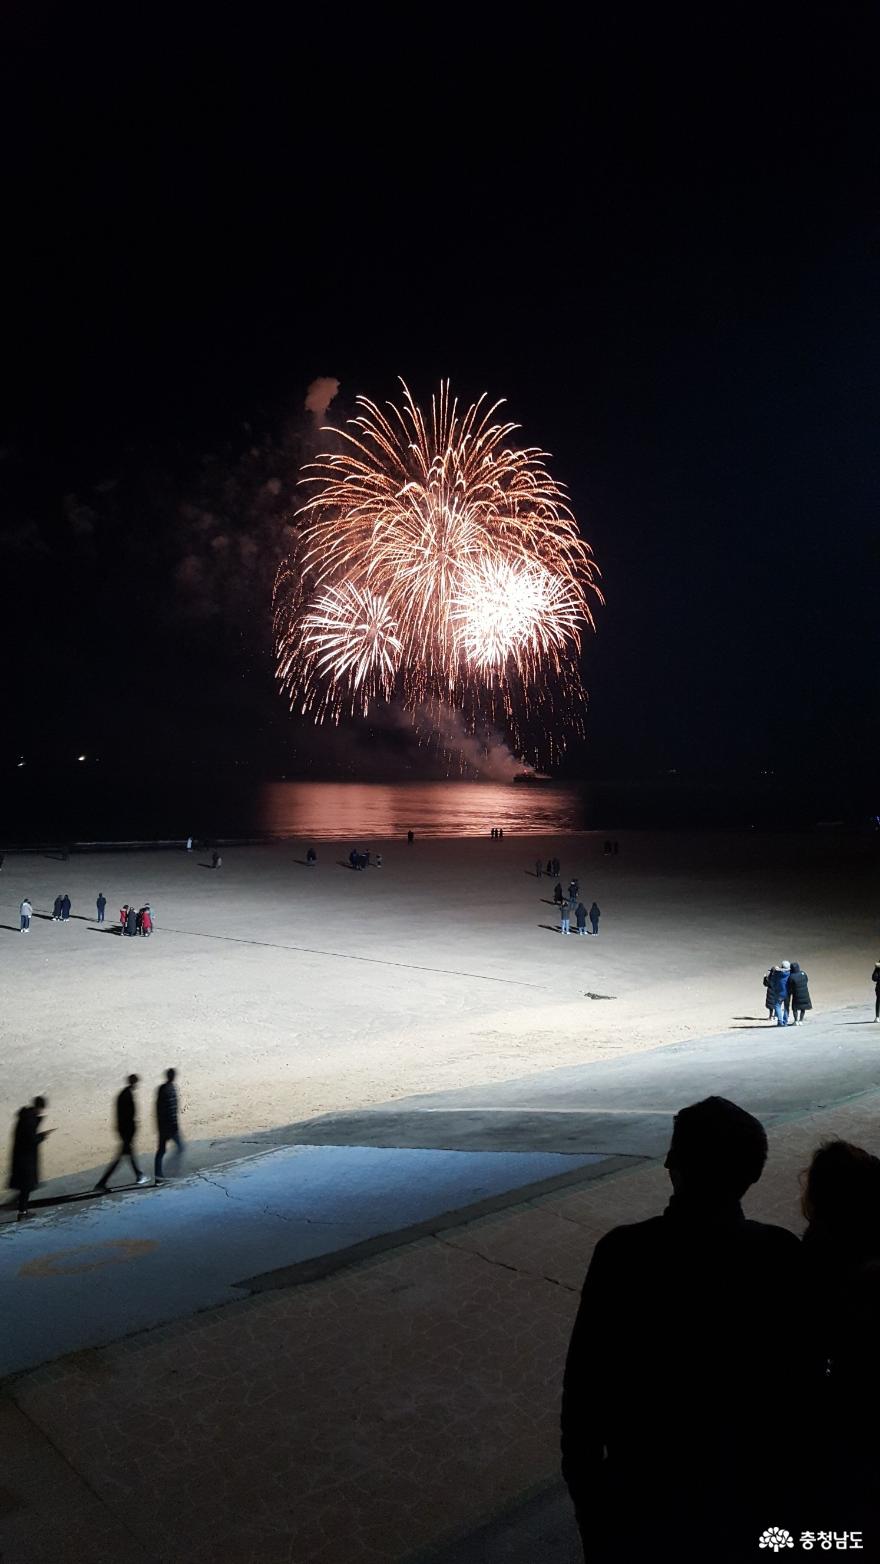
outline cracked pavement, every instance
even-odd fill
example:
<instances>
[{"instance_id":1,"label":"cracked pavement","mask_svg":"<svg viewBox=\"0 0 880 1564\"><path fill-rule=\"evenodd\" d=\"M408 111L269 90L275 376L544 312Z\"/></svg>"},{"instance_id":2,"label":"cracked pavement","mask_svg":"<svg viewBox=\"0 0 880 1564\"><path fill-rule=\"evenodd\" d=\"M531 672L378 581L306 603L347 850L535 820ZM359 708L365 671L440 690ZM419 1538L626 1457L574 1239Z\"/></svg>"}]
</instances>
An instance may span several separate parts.
<instances>
[{"instance_id":1,"label":"cracked pavement","mask_svg":"<svg viewBox=\"0 0 880 1564\"><path fill-rule=\"evenodd\" d=\"M288 1146L208 1170L202 1167L155 1188L133 1189L72 1205L41 1208L26 1225L7 1224L0 1228L0 1282L7 1300L7 1318L0 1345L0 1374L18 1373L69 1352L96 1347L246 1295L251 1280L312 1264L371 1241L381 1243L420 1224L439 1223L449 1214L600 1162L601 1157L581 1155L324 1146Z\"/></svg>"}]
</instances>

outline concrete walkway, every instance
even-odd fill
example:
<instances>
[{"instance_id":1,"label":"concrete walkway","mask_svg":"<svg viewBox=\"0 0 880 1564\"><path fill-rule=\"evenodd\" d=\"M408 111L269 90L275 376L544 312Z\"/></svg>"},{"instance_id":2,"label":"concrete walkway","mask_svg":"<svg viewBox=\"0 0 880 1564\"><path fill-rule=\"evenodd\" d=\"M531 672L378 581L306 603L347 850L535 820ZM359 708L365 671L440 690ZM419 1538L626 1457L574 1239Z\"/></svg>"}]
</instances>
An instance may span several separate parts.
<instances>
[{"instance_id":1,"label":"concrete walkway","mask_svg":"<svg viewBox=\"0 0 880 1564\"><path fill-rule=\"evenodd\" d=\"M0 1556L12 1564L147 1564L451 1564L574 1564L578 1550L558 1471L558 1421L562 1367L583 1274L596 1240L608 1227L662 1210L669 1184L659 1161L588 1163L572 1180L525 1189L503 1206L426 1235L304 1281L299 1279L116 1344L80 1353L6 1383L0 1402L0 1436L5 1454L0 1497ZM767 1170L745 1202L748 1215L801 1230L798 1176L820 1139L840 1135L880 1154L880 1091L869 1089L872 1061L857 1040L880 1033L845 1028L847 1014L789 1036L766 1030L763 1049L777 1052L764 1082L744 1067L729 1093L748 1104L772 1088L775 1115ZM631 1095L668 1124L674 1089L658 1098L663 1073L682 1051L632 1057ZM722 1084L708 1045L685 1045L693 1068L679 1079L677 1106ZM589 1109L605 1127L635 1112L618 1114L611 1080ZM772 1519L793 1532L846 1519L780 1515ZM549 1079L539 1089L539 1117L556 1091ZM880 1557L880 1539L864 1537L864 1557ZM812 1085L797 1069L801 1041ZM642 1060L661 1075L638 1077Z\"/></svg>"},{"instance_id":2,"label":"concrete walkway","mask_svg":"<svg viewBox=\"0 0 880 1564\"><path fill-rule=\"evenodd\" d=\"M5 1224L0 1231L0 1276L5 1318L0 1343L0 1374L8 1374L242 1297L248 1289L247 1278L341 1252L465 1208L472 1214L524 1185L561 1180L603 1158L582 1155L470 1153L427 1150L384 1151L372 1148L292 1147L218 1168L156 1188L146 1187L77 1204L43 1208L25 1224Z\"/></svg>"}]
</instances>

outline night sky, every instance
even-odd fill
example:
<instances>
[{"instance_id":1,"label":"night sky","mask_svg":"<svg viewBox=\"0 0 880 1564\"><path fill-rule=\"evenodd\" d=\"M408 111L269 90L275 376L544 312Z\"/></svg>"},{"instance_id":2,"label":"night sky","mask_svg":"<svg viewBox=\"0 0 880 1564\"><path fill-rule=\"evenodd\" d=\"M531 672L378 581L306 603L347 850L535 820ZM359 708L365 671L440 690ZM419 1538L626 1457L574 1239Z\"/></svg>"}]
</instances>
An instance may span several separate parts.
<instances>
[{"instance_id":1,"label":"night sky","mask_svg":"<svg viewBox=\"0 0 880 1564\"><path fill-rule=\"evenodd\" d=\"M461 396L504 395L527 440L550 451L601 568L607 603L584 658L591 703L586 746L571 758L571 774L754 773L768 767L799 775L864 773L877 759L877 118L870 8L808 5L793 9L696 8L646 24L638 9L615 8L616 22L531 10L526 28L497 11L373 8L353 24L335 7L287 22L247 7L233 28L205 11L198 23L158 11L103 17L100 30L58 6L7 9L2 63L6 150L6 262L0 537L6 658L0 750L59 760L83 748L137 767L245 757L268 774L325 764L332 751L290 721L272 682L268 597L279 530L311 432L302 399L316 375L340 379L336 416L350 412L355 394L391 397L402 374L422 398L447 374Z\"/></svg>"}]
</instances>

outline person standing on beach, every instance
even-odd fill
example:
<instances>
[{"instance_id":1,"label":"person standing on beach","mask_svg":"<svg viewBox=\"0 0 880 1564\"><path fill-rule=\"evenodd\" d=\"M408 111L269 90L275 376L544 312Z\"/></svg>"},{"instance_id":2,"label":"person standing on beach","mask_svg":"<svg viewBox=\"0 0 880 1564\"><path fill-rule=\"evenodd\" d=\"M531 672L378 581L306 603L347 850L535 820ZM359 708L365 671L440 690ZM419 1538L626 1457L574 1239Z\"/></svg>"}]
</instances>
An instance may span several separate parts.
<instances>
[{"instance_id":1,"label":"person standing on beach","mask_svg":"<svg viewBox=\"0 0 880 1564\"><path fill-rule=\"evenodd\" d=\"M554 888L554 903L560 906L564 898L562 890L561 883L557 882Z\"/></svg>"},{"instance_id":2,"label":"person standing on beach","mask_svg":"<svg viewBox=\"0 0 880 1564\"><path fill-rule=\"evenodd\" d=\"M9 1187L18 1193L18 1220L22 1222L29 1214L29 1201L31 1193L39 1184L39 1147L52 1131L41 1131L40 1126L47 1100L38 1095L29 1106L22 1107L19 1111L14 1132L9 1180Z\"/></svg>"},{"instance_id":3,"label":"person standing on beach","mask_svg":"<svg viewBox=\"0 0 880 1564\"><path fill-rule=\"evenodd\" d=\"M875 985L875 1023L880 1022L880 959L873 968L872 979Z\"/></svg>"},{"instance_id":4,"label":"person standing on beach","mask_svg":"<svg viewBox=\"0 0 880 1564\"><path fill-rule=\"evenodd\" d=\"M561 926L561 931L563 935L568 935L570 931L570 905L568 901L563 899L560 906Z\"/></svg>"},{"instance_id":5,"label":"person standing on beach","mask_svg":"<svg viewBox=\"0 0 880 1564\"><path fill-rule=\"evenodd\" d=\"M592 936L597 938L599 930L599 920L602 912L594 899L589 910L589 917L592 929Z\"/></svg>"},{"instance_id":6,"label":"person standing on beach","mask_svg":"<svg viewBox=\"0 0 880 1564\"><path fill-rule=\"evenodd\" d=\"M129 904L127 910L126 916L125 931L128 937L135 937L137 932L137 911L133 904Z\"/></svg>"},{"instance_id":7,"label":"person standing on beach","mask_svg":"<svg viewBox=\"0 0 880 1564\"><path fill-rule=\"evenodd\" d=\"M97 913L97 920L98 924L103 924L105 920L105 913L107 902L103 892L99 892L96 903Z\"/></svg>"},{"instance_id":8,"label":"person standing on beach","mask_svg":"<svg viewBox=\"0 0 880 1564\"><path fill-rule=\"evenodd\" d=\"M542 862L539 858L535 862L535 868L536 876L539 880L542 876Z\"/></svg>"},{"instance_id":9,"label":"person standing on beach","mask_svg":"<svg viewBox=\"0 0 880 1564\"><path fill-rule=\"evenodd\" d=\"M558 877L560 873L560 860L557 858L553 858L553 876Z\"/></svg>"},{"instance_id":10,"label":"person standing on beach","mask_svg":"<svg viewBox=\"0 0 880 1564\"><path fill-rule=\"evenodd\" d=\"M222 866L222 857L219 851L214 850L212 857L212 868L216 870Z\"/></svg>"},{"instance_id":11,"label":"person standing on beach","mask_svg":"<svg viewBox=\"0 0 880 1564\"><path fill-rule=\"evenodd\" d=\"M65 893L61 901L61 921L64 923L69 922L71 910L71 899L69 894Z\"/></svg>"},{"instance_id":12,"label":"person standing on beach","mask_svg":"<svg viewBox=\"0 0 880 1564\"><path fill-rule=\"evenodd\" d=\"M785 1012L785 998L788 991L790 963L784 962L779 965L773 967L765 980L768 988L768 1001L772 1007L777 1026L782 1027L787 1024Z\"/></svg>"},{"instance_id":13,"label":"person standing on beach","mask_svg":"<svg viewBox=\"0 0 880 1564\"><path fill-rule=\"evenodd\" d=\"M25 933L30 931L31 920L33 913L32 904L28 898L24 897L21 902L19 910L20 918L20 933ZM877 993L880 994L880 988Z\"/></svg>"},{"instance_id":14,"label":"person standing on beach","mask_svg":"<svg viewBox=\"0 0 880 1564\"><path fill-rule=\"evenodd\" d=\"M153 923L150 905L146 904L141 911L140 915L141 921L141 934L145 937L150 937L153 930Z\"/></svg>"},{"instance_id":15,"label":"person standing on beach","mask_svg":"<svg viewBox=\"0 0 880 1564\"><path fill-rule=\"evenodd\" d=\"M137 1184L142 1186L148 1184L149 1180L137 1164L133 1148L133 1144L137 1128L135 1100L133 1090L140 1080L136 1074L130 1074L127 1079L127 1084L118 1094L115 1103L115 1122L121 1145L117 1155L105 1171L95 1186L95 1192L106 1193L110 1178L123 1158L127 1158L131 1165Z\"/></svg>"},{"instance_id":16,"label":"person standing on beach","mask_svg":"<svg viewBox=\"0 0 880 1564\"><path fill-rule=\"evenodd\" d=\"M586 925L587 913L582 901L578 901L575 912L578 935L586 937Z\"/></svg>"},{"instance_id":17,"label":"person standing on beach","mask_svg":"<svg viewBox=\"0 0 880 1564\"><path fill-rule=\"evenodd\" d=\"M156 1101L156 1114L158 1137L157 1151L155 1158L155 1183L163 1183L163 1161L169 1140L175 1144L179 1158L183 1153L183 1142L179 1128L178 1096L175 1083L177 1071L171 1067L166 1072L166 1079L158 1089Z\"/></svg>"},{"instance_id":18,"label":"person standing on beach","mask_svg":"<svg viewBox=\"0 0 880 1564\"><path fill-rule=\"evenodd\" d=\"M192 852L193 846L193 840L191 835L187 837L186 846L186 852Z\"/></svg>"},{"instance_id":19,"label":"person standing on beach","mask_svg":"<svg viewBox=\"0 0 880 1564\"><path fill-rule=\"evenodd\" d=\"M789 979L789 987L787 999L790 1003L795 1025L799 1026L804 1022L806 1010L813 1008L808 983L808 975L802 971L798 962L793 961L790 968Z\"/></svg>"},{"instance_id":20,"label":"person standing on beach","mask_svg":"<svg viewBox=\"0 0 880 1564\"><path fill-rule=\"evenodd\" d=\"M572 906L576 906L579 896L579 882L574 878L569 882L568 893L568 898Z\"/></svg>"},{"instance_id":21,"label":"person standing on beach","mask_svg":"<svg viewBox=\"0 0 880 1564\"><path fill-rule=\"evenodd\" d=\"M59 893L54 900L53 908L52 921L61 921L62 911L62 904L63 898Z\"/></svg>"}]
</instances>

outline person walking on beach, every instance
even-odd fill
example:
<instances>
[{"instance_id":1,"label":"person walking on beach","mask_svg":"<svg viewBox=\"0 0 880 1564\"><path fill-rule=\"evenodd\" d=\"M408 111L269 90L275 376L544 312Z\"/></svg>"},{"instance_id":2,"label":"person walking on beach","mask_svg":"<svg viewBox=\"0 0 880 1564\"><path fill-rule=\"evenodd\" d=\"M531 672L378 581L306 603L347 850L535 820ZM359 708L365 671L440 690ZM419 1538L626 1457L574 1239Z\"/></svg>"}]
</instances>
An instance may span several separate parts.
<instances>
[{"instance_id":1,"label":"person walking on beach","mask_svg":"<svg viewBox=\"0 0 880 1564\"><path fill-rule=\"evenodd\" d=\"M757 1119L723 1097L710 1097L677 1113L665 1165L674 1191L662 1215L612 1229L598 1241L587 1272L565 1366L561 1421L562 1464L589 1564L643 1564L662 1557L689 1564L711 1557L716 1564L757 1558L757 1541L775 1504L786 1510L804 1452L803 1430L798 1428L802 1385L809 1367L804 1345L803 1252L793 1232L744 1217L740 1201L762 1175L768 1152L766 1132ZM663 1438L644 1426L647 1407L662 1408ZM773 1386L774 1418L764 1415L769 1385ZM645 1312L645 1287L650 1286L651 1309ZM709 1323L695 1330L695 1316Z\"/></svg>"},{"instance_id":2,"label":"person walking on beach","mask_svg":"<svg viewBox=\"0 0 880 1564\"><path fill-rule=\"evenodd\" d=\"M105 920L105 913L107 902L103 892L99 892L96 903L97 913L97 920L98 924L103 924Z\"/></svg>"},{"instance_id":3,"label":"person walking on beach","mask_svg":"<svg viewBox=\"0 0 880 1564\"><path fill-rule=\"evenodd\" d=\"M19 933L26 933L30 931L31 920L33 913L32 904L28 898L24 897L19 906L20 924ZM877 993L880 994L880 988Z\"/></svg>"},{"instance_id":4,"label":"person walking on beach","mask_svg":"<svg viewBox=\"0 0 880 1564\"><path fill-rule=\"evenodd\" d=\"M133 904L129 904L127 910L126 917L125 932L128 937L135 937L137 932L137 911Z\"/></svg>"},{"instance_id":5,"label":"person walking on beach","mask_svg":"<svg viewBox=\"0 0 880 1564\"><path fill-rule=\"evenodd\" d=\"M788 990L790 963L786 961L772 968L765 979L768 991L768 1002L771 1007L777 1026L783 1027L788 1023L785 1013L785 998Z\"/></svg>"},{"instance_id":6,"label":"person walking on beach","mask_svg":"<svg viewBox=\"0 0 880 1564\"><path fill-rule=\"evenodd\" d=\"M29 1106L22 1107L18 1113L13 1138L9 1185L18 1195L18 1221L24 1220L28 1216L30 1195L39 1184L39 1147L52 1131L39 1129L48 1100L38 1095Z\"/></svg>"},{"instance_id":7,"label":"person walking on beach","mask_svg":"<svg viewBox=\"0 0 880 1564\"><path fill-rule=\"evenodd\" d=\"M601 910L594 899L589 910L589 917L591 925L593 937L597 937L599 930L599 920L601 916Z\"/></svg>"},{"instance_id":8,"label":"person walking on beach","mask_svg":"<svg viewBox=\"0 0 880 1564\"><path fill-rule=\"evenodd\" d=\"M561 931L563 935L568 935L570 931L569 921L570 919L570 905L568 901L563 899L560 906L561 926Z\"/></svg>"},{"instance_id":9,"label":"person walking on beach","mask_svg":"<svg viewBox=\"0 0 880 1564\"><path fill-rule=\"evenodd\" d=\"M117 1155L102 1175L95 1187L96 1192L106 1193L110 1178L123 1158L128 1158L137 1184L142 1186L149 1183L149 1179L141 1170L137 1163L133 1148L133 1144L137 1129L136 1108L133 1089L139 1083L139 1078L135 1073L127 1077L127 1084L119 1093L115 1101L115 1119L117 1132L121 1143L120 1149Z\"/></svg>"},{"instance_id":10,"label":"person walking on beach","mask_svg":"<svg viewBox=\"0 0 880 1564\"><path fill-rule=\"evenodd\" d=\"M575 912L578 935L584 937L586 936L586 927L587 913L582 901L578 901Z\"/></svg>"},{"instance_id":11,"label":"person walking on beach","mask_svg":"<svg viewBox=\"0 0 880 1564\"><path fill-rule=\"evenodd\" d=\"M170 1067L166 1072L166 1079L158 1088L156 1102L156 1113L158 1141L154 1167L156 1183L163 1183L163 1161L169 1140L174 1143L179 1157L183 1155L183 1142L179 1127L178 1097L176 1085L176 1070Z\"/></svg>"},{"instance_id":12,"label":"person walking on beach","mask_svg":"<svg viewBox=\"0 0 880 1564\"><path fill-rule=\"evenodd\" d=\"M874 966L872 974L872 980L875 986L875 1023L880 1022L880 959Z\"/></svg>"},{"instance_id":13,"label":"person walking on beach","mask_svg":"<svg viewBox=\"0 0 880 1564\"><path fill-rule=\"evenodd\" d=\"M63 897L60 894L55 897L53 908L52 921L61 921Z\"/></svg>"},{"instance_id":14,"label":"person walking on beach","mask_svg":"<svg viewBox=\"0 0 880 1564\"><path fill-rule=\"evenodd\" d=\"M62 923L68 922L70 918L71 908L71 899L69 894L65 893L61 901L61 919Z\"/></svg>"},{"instance_id":15,"label":"person walking on beach","mask_svg":"<svg viewBox=\"0 0 880 1564\"><path fill-rule=\"evenodd\" d=\"M787 1002L787 1009L789 1000L795 1026L800 1026L804 1021L806 1011L813 1008L808 983L808 976L801 968L798 962L793 961L790 966Z\"/></svg>"}]
</instances>

